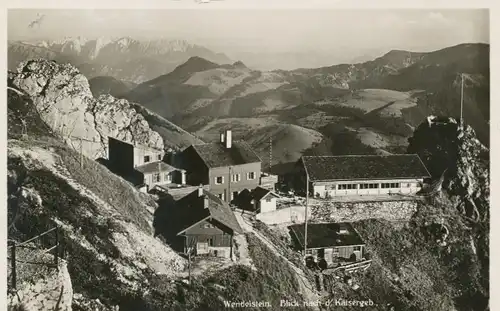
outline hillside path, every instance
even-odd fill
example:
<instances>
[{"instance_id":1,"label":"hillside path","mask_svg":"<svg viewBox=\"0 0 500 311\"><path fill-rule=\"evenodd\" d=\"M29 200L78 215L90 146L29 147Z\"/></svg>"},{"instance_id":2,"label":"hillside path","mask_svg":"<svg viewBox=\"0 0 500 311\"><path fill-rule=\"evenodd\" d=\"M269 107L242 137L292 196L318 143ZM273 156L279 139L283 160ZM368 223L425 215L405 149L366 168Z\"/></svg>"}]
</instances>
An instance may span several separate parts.
<instances>
[{"instance_id":1,"label":"hillside path","mask_svg":"<svg viewBox=\"0 0 500 311\"><path fill-rule=\"evenodd\" d=\"M235 212L235 215L240 225L245 232L251 232L265 244L271 251L284 260L295 273L300 289L301 294L303 295L305 300L310 303L319 301L320 297L314 290L314 285L311 284L305 275L303 271L285 257L279 251L272 242L269 241L266 237L256 230L254 229L252 225L241 213ZM314 307L313 310L319 310L319 307Z\"/></svg>"}]
</instances>

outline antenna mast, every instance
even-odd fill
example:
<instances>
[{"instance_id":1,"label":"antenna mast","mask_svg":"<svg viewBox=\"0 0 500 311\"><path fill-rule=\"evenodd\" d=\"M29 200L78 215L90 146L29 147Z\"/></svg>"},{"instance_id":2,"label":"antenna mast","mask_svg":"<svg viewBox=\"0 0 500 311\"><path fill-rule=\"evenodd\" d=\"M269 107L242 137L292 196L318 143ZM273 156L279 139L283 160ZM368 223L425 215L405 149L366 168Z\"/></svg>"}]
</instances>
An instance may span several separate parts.
<instances>
[{"instance_id":1,"label":"antenna mast","mask_svg":"<svg viewBox=\"0 0 500 311\"><path fill-rule=\"evenodd\" d=\"M272 136L270 136L269 139L269 174L271 174L272 164Z\"/></svg>"},{"instance_id":2,"label":"antenna mast","mask_svg":"<svg viewBox=\"0 0 500 311\"><path fill-rule=\"evenodd\" d=\"M463 72L461 75L461 99L460 116L460 123L463 127L463 99L464 85L464 81Z\"/></svg>"}]
</instances>

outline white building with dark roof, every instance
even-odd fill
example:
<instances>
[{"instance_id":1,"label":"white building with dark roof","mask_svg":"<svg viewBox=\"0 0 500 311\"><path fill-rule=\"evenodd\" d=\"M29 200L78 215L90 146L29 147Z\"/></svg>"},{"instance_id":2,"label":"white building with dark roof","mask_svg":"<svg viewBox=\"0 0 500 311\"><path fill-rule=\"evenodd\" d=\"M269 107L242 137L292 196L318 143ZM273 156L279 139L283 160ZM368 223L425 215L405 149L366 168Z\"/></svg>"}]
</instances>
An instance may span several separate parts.
<instances>
[{"instance_id":1,"label":"white building with dark roof","mask_svg":"<svg viewBox=\"0 0 500 311\"><path fill-rule=\"evenodd\" d=\"M272 179L262 174L262 167L261 160L252 147L248 145L245 141L232 139L232 133L229 129L220 135L220 141L215 143L209 143L192 145L185 149L179 154L181 167L187 171L187 183L194 185L208 185L210 191L226 202L232 202L244 189L252 190L259 186L274 189L274 184Z\"/></svg>"},{"instance_id":2,"label":"white building with dark roof","mask_svg":"<svg viewBox=\"0 0 500 311\"><path fill-rule=\"evenodd\" d=\"M430 174L417 154L403 154L401 155L358 155L336 156L303 156L299 161L299 167L303 175L301 179L305 185L306 177L309 182L309 194L318 197L360 196L365 195L414 194L421 190L425 178L429 178Z\"/></svg>"}]
</instances>

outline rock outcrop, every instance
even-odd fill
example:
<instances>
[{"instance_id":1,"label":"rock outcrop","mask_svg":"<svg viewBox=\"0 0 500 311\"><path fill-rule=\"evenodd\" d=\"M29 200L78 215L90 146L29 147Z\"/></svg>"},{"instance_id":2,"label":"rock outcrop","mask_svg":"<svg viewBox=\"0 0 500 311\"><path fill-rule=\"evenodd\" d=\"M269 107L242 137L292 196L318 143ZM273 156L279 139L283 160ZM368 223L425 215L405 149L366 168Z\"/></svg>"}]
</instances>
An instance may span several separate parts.
<instances>
[{"instance_id":1,"label":"rock outcrop","mask_svg":"<svg viewBox=\"0 0 500 311\"><path fill-rule=\"evenodd\" d=\"M110 96L102 96L96 99L92 95L88 81L76 68L68 64L59 64L50 60L38 59L21 63L17 68L17 72L11 73L9 82L14 88L27 94L32 100L43 121L58 135L74 148L81 151L85 155L94 159L107 156L107 138L111 137L162 150L164 146L161 136L150 128L148 123L142 115L138 113L128 101Z\"/></svg>"},{"instance_id":2,"label":"rock outcrop","mask_svg":"<svg viewBox=\"0 0 500 311\"><path fill-rule=\"evenodd\" d=\"M434 178L439 178L445 170L442 186L443 190L448 194L458 209L462 211L463 215L475 221L489 220L489 198L490 194L489 169L489 150L477 138L474 130L469 125L461 126L457 120L451 118L429 116L426 122L422 123L416 130L413 136L409 140L408 153L418 153Z\"/></svg>"}]
</instances>

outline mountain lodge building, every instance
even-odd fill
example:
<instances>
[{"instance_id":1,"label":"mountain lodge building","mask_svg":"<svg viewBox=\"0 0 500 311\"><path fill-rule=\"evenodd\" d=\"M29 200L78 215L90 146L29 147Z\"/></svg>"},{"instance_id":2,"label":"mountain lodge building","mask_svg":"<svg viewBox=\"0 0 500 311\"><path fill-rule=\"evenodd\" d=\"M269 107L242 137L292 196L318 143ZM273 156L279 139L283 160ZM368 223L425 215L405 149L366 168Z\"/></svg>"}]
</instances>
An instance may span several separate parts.
<instances>
[{"instance_id":1,"label":"mountain lodge building","mask_svg":"<svg viewBox=\"0 0 500 311\"><path fill-rule=\"evenodd\" d=\"M400 155L357 155L335 156L303 156L299 161L298 168L300 172L297 186L304 188L307 179L309 183L309 195L320 198L368 195L372 196L393 194L412 195L421 190L424 179L429 178L430 174L417 154L402 154Z\"/></svg>"},{"instance_id":2,"label":"mountain lodge building","mask_svg":"<svg viewBox=\"0 0 500 311\"><path fill-rule=\"evenodd\" d=\"M179 155L182 168L187 171L187 183L193 185L208 185L210 192L214 194L224 201L231 202L245 189L252 190L261 185L266 184L267 187L274 189L274 182L268 180L268 176L263 175L261 169L261 159L247 143L243 141L232 141L232 133L229 129L220 135L220 141L216 143L209 143L192 145L182 151Z\"/></svg>"},{"instance_id":3,"label":"mountain lodge building","mask_svg":"<svg viewBox=\"0 0 500 311\"><path fill-rule=\"evenodd\" d=\"M157 185L163 186L173 184L182 185L186 184L186 176L184 170L171 166L163 161L165 154L162 150L155 149L149 147L136 145L110 137L108 137L108 158L112 171L124 177L128 177L133 178L134 184L144 187L148 190Z\"/></svg>"},{"instance_id":4,"label":"mountain lodge building","mask_svg":"<svg viewBox=\"0 0 500 311\"><path fill-rule=\"evenodd\" d=\"M233 253L233 238L234 234L243 232L238 222L229 205L218 197L200 187L184 197L177 202L177 208L183 213L176 220L176 224L180 229L176 236L184 237L184 253L191 252L198 256L203 255L218 257L231 258Z\"/></svg>"}]
</instances>

